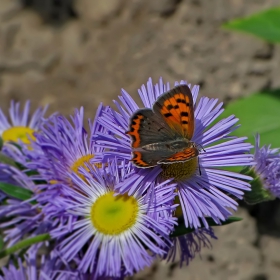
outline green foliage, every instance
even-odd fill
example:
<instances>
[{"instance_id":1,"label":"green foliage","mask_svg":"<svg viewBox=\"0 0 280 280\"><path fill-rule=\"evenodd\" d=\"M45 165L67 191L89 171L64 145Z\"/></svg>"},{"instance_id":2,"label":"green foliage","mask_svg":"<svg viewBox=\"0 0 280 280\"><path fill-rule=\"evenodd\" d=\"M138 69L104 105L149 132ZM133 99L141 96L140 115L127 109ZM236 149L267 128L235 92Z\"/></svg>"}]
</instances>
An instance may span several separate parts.
<instances>
[{"instance_id":1,"label":"green foliage","mask_svg":"<svg viewBox=\"0 0 280 280\"><path fill-rule=\"evenodd\" d=\"M18 168L18 167L17 163L10 158L5 155L4 154L0 152L0 163L2 163Z\"/></svg>"},{"instance_id":2,"label":"green foliage","mask_svg":"<svg viewBox=\"0 0 280 280\"><path fill-rule=\"evenodd\" d=\"M242 172L242 173L252 177L253 179L250 183L251 187L251 191L247 192L245 192L244 197L245 202L249 204L255 204L260 203L265 201L274 200L275 198L265 187L264 189L264 185L261 179L255 172L252 168L246 167Z\"/></svg>"},{"instance_id":3,"label":"green foliage","mask_svg":"<svg viewBox=\"0 0 280 280\"><path fill-rule=\"evenodd\" d=\"M270 92L268 91L254 94L248 97L245 97L230 103L226 108L225 112L222 114L220 119L229 116L233 114L240 120L239 122L242 126L232 133L237 136L247 136L250 143L255 144L254 136L258 133L260 134L261 145L270 145L275 148L280 147L280 90L276 91Z\"/></svg>"},{"instance_id":4,"label":"green foliage","mask_svg":"<svg viewBox=\"0 0 280 280\"><path fill-rule=\"evenodd\" d=\"M3 250L4 246L4 243L3 236L0 235L0 251Z\"/></svg>"},{"instance_id":5,"label":"green foliage","mask_svg":"<svg viewBox=\"0 0 280 280\"><path fill-rule=\"evenodd\" d=\"M174 232L169 236L172 237L176 237L184 235L192 232L196 230L192 228L186 228L184 223L184 219L183 218L179 218L178 220L178 224L175 228ZM211 218L206 218L207 221L210 227L215 226L220 226L243 220L241 219L243 218L231 216L233 217L229 217L227 220L223 221L221 225L215 223L213 219Z\"/></svg>"},{"instance_id":6,"label":"green foliage","mask_svg":"<svg viewBox=\"0 0 280 280\"><path fill-rule=\"evenodd\" d=\"M33 194L33 192L27 189L10 184L2 182L0 182L0 189L9 196L13 197L20 200L27 200L31 198Z\"/></svg>"},{"instance_id":7,"label":"green foliage","mask_svg":"<svg viewBox=\"0 0 280 280\"><path fill-rule=\"evenodd\" d=\"M248 17L239 19L235 19L223 25L224 28L235 30L252 34L262 39L272 43L280 43L280 7L275 7L252 15Z\"/></svg>"},{"instance_id":8,"label":"green foliage","mask_svg":"<svg viewBox=\"0 0 280 280\"><path fill-rule=\"evenodd\" d=\"M1 251L0 254L0 259L10 255L16 252L17 251L30 247L32 245L42 242L51 240L51 236L47 233L45 234L37 235L37 236L22 240L17 243L11 247L8 248Z\"/></svg>"}]
</instances>

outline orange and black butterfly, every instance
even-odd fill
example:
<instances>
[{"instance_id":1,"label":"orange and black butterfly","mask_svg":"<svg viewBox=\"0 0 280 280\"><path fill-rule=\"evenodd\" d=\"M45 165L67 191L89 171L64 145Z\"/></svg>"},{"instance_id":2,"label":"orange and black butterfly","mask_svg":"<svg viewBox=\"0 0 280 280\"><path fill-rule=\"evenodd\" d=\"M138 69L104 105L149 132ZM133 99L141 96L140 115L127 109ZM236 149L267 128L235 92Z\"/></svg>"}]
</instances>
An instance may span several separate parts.
<instances>
[{"instance_id":1,"label":"orange and black butterfly","mask_svg":"<svg viewBox=\"0 0 280 280\"><path fill-rule=\"evenodd\" d=\"M192 93L187 85L180 85L162 94L155 102L152 109L139 109L132 115L128 133L132 139L133 156L132 161L137 167L143 168L147 168L161 164L171 164L177 162L184 162L198 156L199 152L195 143L191 141L194 131L194 111Z\"/></svg>"}]
</instances>

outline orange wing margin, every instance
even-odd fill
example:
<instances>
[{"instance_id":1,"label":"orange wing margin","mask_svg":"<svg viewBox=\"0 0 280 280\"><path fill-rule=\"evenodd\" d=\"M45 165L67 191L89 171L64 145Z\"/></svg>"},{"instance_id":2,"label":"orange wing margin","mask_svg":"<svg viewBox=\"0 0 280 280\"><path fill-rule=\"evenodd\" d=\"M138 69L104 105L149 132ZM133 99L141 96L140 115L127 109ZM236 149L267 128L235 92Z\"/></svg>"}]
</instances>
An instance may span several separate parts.
<instances>
[{"instance_id":1,"label":"orange wing margin","mask_svg":"<svg viewBox=\"0 0 280 280\"><path fill-rule=\"evenodd\" d=\"M190 147L192 148L188 148L181 152L179 152L167 158L160 161L159 162L159 163L168 164L178 162L184 162L196 157L199 155L199 152L197 148L195 147Z\"/></svg>"}]
</instances>

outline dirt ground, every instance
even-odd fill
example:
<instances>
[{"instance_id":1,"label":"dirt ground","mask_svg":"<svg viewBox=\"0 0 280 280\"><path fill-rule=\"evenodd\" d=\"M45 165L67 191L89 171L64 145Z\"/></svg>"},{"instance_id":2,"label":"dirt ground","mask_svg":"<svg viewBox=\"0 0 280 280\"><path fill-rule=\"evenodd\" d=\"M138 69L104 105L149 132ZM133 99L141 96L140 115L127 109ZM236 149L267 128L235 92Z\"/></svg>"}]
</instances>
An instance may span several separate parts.
<instances>
[{"instance_id":1,"label":"dirt ground","mask_svg":"<svg viewBox=\"0 0 280 280\"><path fill-rule=\"evenodd\" d=\"M226 101L252 93L261 89L279 88L280 53L279 46L273 46L251 36L230 32L221 28L221 24L231 19L247 15L280 4L277 0L134 0L43 0L0 0L0 105L6 112L11 99L23 101L31 99L33 109L40 105L50 104L49 114L57 110L66 115L72 114L74 108L85 106L86 117L93 118L97 107L100 102L110 106L123 87L136 98L137 90L151 76L155 82L160 77L171 83L182 79L201 86L200 95L219 98ZM241 208L237 215L242 216L244 221L216 229L219 240L214 242L212 250L206 249L187 267L179 268L177 264L156 263L152 268L138 274L133 279L142 279L241 280L275 280L280 279L279 201L254 207Z\"/></svg>"}]
</instances>

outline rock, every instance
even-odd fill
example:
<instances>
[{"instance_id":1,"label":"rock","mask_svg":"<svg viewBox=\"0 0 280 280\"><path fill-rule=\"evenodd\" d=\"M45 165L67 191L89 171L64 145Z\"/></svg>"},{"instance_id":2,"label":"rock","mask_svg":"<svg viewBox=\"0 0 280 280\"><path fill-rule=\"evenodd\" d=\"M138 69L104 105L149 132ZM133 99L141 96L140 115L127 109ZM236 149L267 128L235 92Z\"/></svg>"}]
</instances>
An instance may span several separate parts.
<instances>
[{"instance_id":1,"label":"rock","mask_svg":"<svg viewBox=\"0 0 280 280\"><path fill-rule=\"evenodd\" d=\"M1 0L0 7L0 22L3 22L8 20L12 17L18 12L22 9L22 6L21 6L19 1L15 0Z\"/></svg>"},{"instance_id":2,"label":"rock","mask_svg":"<svg viewBox=\"0 0 280 280\"><path fill-rule=\"evenodd\" d=\"M260 247L264 261L264 269L266 276L267 274L267 279L273 280L277 280L279 279L280 271L279 250L280 252L280 242L279 237L275 237L267 235L263 235L260 240Z\"/></svg>"},{"instance_id":3,"label":"rock","mask_svg":"<svg viewBox=\"0 0 280 280\"><path fill-rule=\"evenodd\" d=\"M175 12L178 5L181 1L182 0L152 0L154 1L149 1L148 3L150 11L158 14L163 17L167 17L171 15Z\"/></svg>"},{"instance_id":4,"label":"rock","mask_svg":"<svg viewBox=\"0 0 280 280\"><path fill-rule=\"evenodd\" d=\"M80 18L85 21L92 22L99 22L97 23L107 22L111 20L119 11L122 5L123 0L112 0L108 1L100 0L95 0L94 2L91 0L76 0L74 4L74 9L76 10L79 17Z\"/></svg>"}]
</instances>

